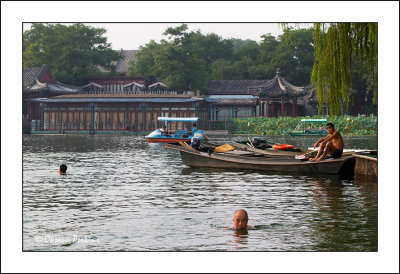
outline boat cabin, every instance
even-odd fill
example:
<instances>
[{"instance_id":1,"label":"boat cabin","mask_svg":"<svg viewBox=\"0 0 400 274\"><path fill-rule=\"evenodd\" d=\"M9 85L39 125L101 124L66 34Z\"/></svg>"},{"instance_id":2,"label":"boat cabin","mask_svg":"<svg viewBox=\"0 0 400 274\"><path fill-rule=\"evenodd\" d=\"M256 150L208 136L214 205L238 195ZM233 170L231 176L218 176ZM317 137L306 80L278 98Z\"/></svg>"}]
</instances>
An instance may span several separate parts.
<instances>
[{"instance_id":1,"label":"boat cabin","mask_svg":"<svg viewBox=\"0 0 400 274\"><path fill-rule=\"evenodd\" d=\"M290 132L290 135L295 136L307 136L322 135L326 135L327 131L326 133L325 124L327 123L327 119L301 119L301 122L298 124L293 132Z\"/></svg>"}]
</instances>

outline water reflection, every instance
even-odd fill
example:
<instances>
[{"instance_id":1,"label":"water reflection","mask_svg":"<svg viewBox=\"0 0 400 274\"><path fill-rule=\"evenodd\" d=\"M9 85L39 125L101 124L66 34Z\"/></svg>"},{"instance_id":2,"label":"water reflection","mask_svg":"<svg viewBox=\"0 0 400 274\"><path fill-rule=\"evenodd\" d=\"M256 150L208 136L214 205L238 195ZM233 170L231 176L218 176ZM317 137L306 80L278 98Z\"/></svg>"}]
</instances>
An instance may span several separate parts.
<instances>
[{"instance_id":1,"label":"water reflection","mask_svg":"<svg viewBox=\"0 0 400 274\"><path fill-rule=\"evenodd\" d=\"M246 249L248 248L247 243L248 245L248 230L246 229L235 229L233 233L234 241L234 242L238 244L234 246L236 250L237 249Z\"/></svg>"},{"instance_id":2,"label":"water reflection","mask_svg":"<svg viewBox=\"0 0 400 274\"><path fill-rule=\"evenodd\" d=\"M337 180L340 178L327 178L327 179L314 181L314 195L313 199L317 209L314 213L310 225L313 231L315 248L322 251L350 251L355 249L359 250L365 248L370 251L377 251L377 241L376 212L374 206L365 204L365 199L369 200L371 195L369 191L363 193L362 188L349 188L348 185L353 183L352 181L342 180ZM365 229L366 222L371 229ZM364 246L367 241L369 246ZM373 204L376 200L370 200Z\"/></svg>"}]
</instances>

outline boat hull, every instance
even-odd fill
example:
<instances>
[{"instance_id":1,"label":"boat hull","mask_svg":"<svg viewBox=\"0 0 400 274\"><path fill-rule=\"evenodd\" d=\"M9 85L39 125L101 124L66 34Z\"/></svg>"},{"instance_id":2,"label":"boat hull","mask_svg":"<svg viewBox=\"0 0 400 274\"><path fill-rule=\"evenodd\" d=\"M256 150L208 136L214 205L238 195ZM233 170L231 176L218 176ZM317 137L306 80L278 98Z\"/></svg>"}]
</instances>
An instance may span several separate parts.
<instances>
[{"instance_id":1,"label":"boat hull","mask_svg":"<svg viewBox=\"0 0 400 274\"><path fill-rule=\"evenodd\" d=\"M180 151L181 157L184 164L191 167L214 168L231 169L254 170L266 171L287 172L321 174L339 174L343 170L350 170L354 169L354 158L351 156L347 156L337 159L328 159L317 162L303 161L292 159L256 158L227 156L215 154L210 154L196 151L177 146L168 145L167 148L175 149Z\"/></svg>"},{"instance_id":2,"label":"boat hull","mask_svg":"<svg viewBox=\"0 0 400 274\"><path fill-rule=\"evenodd\" d=\"M290 132L289 134L292 136L326 136L327 134L328 133L312 132Z\"/></svg>"},{"instance_id":3,"label":"boat hull","mask_svg":"<svg viewBox=\"0 0 400 274\"><path fill-rule=\"evenodd\" d=\"M192 140L190 139L169 138L146 138L146 141L149 143L172 143L185 142L189 142Z\"/></svg>"}]
</instances>

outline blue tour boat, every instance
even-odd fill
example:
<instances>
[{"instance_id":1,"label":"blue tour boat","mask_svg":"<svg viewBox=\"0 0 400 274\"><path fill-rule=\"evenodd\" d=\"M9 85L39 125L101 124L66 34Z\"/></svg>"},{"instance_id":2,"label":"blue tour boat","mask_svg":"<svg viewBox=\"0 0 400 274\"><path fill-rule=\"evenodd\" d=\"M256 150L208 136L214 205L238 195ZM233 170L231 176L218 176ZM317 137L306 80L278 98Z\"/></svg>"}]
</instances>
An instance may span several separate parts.
<instances>
[{"instance_id":1,"label":"blue tour boat","mask_svg":"<svg viewBox=\"0 0 400 274\"><path fill-rule=\"evenodd\" d=\"M192 138L198 138L199 140L203 140L208 141L209 138L205 135L203 130L197 130L193 133L192 131L180 130L168 130L168 122L185 122L196 123L199 118L197 117L184 118L174 117L158 117L158 121L164 121L167 127L166 131L162 131L162 129L158 129L150 133L149 135L145 136L146 141L150 143L176 143L184 141L191 141Z\"/></svg>"}]
</instances>

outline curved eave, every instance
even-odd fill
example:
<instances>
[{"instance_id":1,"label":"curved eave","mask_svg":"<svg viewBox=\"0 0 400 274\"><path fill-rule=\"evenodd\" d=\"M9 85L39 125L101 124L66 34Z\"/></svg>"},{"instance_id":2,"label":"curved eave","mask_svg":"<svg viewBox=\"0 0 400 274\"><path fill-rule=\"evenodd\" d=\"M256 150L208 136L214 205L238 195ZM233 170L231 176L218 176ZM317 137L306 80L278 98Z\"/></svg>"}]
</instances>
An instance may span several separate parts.
<instances>
[{"instance_id":1,"label":"curved eave","mask_svg":"<svg viewBox=\"0 0 400 274\"><path fill-rule=\"evenodd\" d=\"M257 87L252 88L251 91L254 95L270 97L280 97L284 96L291 97L298 97L303 95L306 93L306 89L303 87L298 87L293 85L289 83L278 74L272 79L272 80L265 85Z\"/></svg>"}]
</instances>

